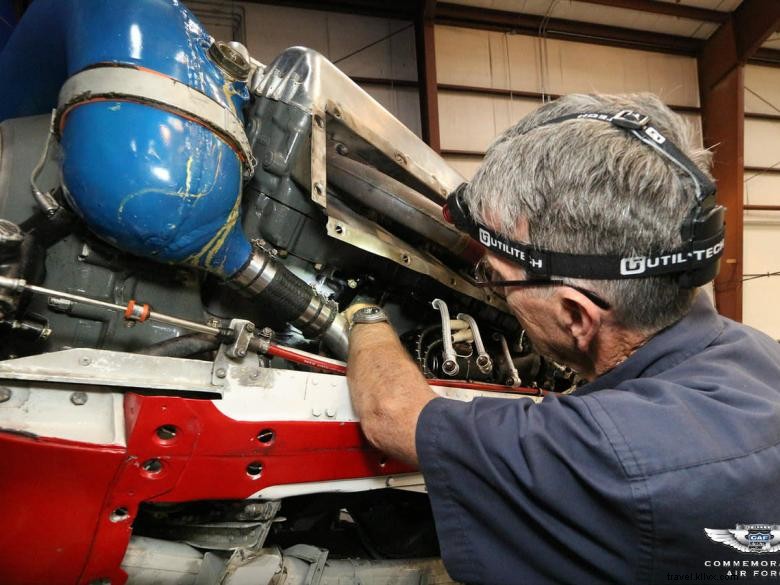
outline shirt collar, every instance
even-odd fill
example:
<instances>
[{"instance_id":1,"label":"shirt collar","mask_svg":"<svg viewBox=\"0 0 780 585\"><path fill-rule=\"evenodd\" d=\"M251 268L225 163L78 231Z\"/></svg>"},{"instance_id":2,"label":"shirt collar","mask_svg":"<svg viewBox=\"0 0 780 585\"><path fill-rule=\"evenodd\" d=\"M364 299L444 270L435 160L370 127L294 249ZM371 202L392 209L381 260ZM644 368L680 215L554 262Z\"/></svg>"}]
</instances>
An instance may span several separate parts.
<instances>
[{"instance_id":1,"label":"shirt collar","mask_svg":"<svg viewBox=\"0 0 780 585\"><path fill-rule=\"evenodd\" d=\"M715 310L709 298L705 293L699 292L694 300L690 311L679 321L658 333L623 362L594 381L579 388L575 394L582 395L608 388L615 388L626 380L655 376L699 352L709 345L722 331L724 323Z\"/></svg>"}]
</instances>

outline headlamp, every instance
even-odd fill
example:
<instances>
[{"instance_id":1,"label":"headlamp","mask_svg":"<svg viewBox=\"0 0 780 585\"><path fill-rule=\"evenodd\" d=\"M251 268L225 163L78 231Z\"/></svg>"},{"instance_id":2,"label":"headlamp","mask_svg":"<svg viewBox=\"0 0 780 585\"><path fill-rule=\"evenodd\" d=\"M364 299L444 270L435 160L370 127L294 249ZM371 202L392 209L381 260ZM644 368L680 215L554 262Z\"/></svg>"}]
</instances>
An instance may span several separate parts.
<instances>
[{"instance_id":1,"label":"headlamp","mask_svg":"<svg viewBox=\"0 0 780 585\"><path fill-rule=\"evenodd\" d=\"M694 201L681 227L683 245L674 250L664 251L645 256L597 255L570 254L547 250L507 238L475 220L467 206L464 195L468 185L464 182L448 198L443 210L445 219L478 241L490 251L523 267L529 276L581 278L599 280L612 280L677 275L680 288L693 288L713 280L717 274L724 245L724 208L715 202L716 187L710 179L673 143L651 124L647 116L627 110L615 114L597 113L578 113L557 117L540 125L547 125L576 119L604 121L624 130L669 160L689 176L695 187Z\"/></svg>"}]
</instances>

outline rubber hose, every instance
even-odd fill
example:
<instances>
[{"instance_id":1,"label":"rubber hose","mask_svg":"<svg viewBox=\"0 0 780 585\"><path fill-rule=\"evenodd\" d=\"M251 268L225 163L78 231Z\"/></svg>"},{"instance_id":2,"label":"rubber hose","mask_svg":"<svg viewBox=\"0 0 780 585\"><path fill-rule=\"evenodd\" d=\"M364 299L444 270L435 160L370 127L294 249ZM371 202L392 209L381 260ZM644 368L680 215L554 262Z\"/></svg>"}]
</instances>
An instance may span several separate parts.
<instances>
[{"instance_id":1,"label":"rubber hose","mask_svg":"<svg viewBox=\"0 0 780 585\"><path fill-rule=\"evenodd\" d=\"M204 333L192 333L164 340L155 344L148 346L137 352L142 355L146 355L162 357L174 357L183 358L215 350L219 347L220 343L219 339L215 336Z\"/></svg>"}]
</instances>

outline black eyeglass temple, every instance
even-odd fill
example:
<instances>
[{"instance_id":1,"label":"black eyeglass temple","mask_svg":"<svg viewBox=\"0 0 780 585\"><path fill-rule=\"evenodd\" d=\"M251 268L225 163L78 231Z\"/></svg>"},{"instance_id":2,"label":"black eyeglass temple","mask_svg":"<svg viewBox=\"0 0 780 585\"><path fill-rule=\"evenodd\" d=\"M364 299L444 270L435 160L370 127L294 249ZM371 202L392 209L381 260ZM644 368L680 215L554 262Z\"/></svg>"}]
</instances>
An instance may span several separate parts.
<instances>
[{"instance_id":1,"label":"black eyeglass temple","mask_svg":"<svg viewBox=\"0 0 780 585\"><path fill-rule=\"evenodd\" d=\"M611 309L611 305L606 301L591 291L559 280L498 280L500 281L475 282L474 285L481 288L486 287L521 287L528 288L540 286L567 286L576 290L585 296L601 309L606 310Z\"/></svg>"}]
</instances>

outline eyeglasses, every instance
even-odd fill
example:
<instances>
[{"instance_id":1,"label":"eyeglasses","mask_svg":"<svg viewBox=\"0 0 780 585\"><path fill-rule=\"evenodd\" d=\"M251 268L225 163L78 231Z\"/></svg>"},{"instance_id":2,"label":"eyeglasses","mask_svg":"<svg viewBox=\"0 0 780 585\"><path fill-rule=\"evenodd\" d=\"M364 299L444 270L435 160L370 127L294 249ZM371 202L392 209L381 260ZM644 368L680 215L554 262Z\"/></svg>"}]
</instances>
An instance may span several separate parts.
<instances>
[{"instance_id":1,"label":"eyeglasses","mask_svg":"<svg viewBox=\"0 0 780 585\"><path fill-rule=\"evenodd\" d=\"M524 288L558 286L566 286L578 291L585 296L598 307L604 310L609 310L611 305L595 293L587 289L570 284L562 280L554 279L503 280L501 280L484 255L476 264L473 271L474 281L474 285L481 288L485 287L489 287L498 294L502 294L497 289L503 287L515 287Z\"/></svg>"}]
</instances>

